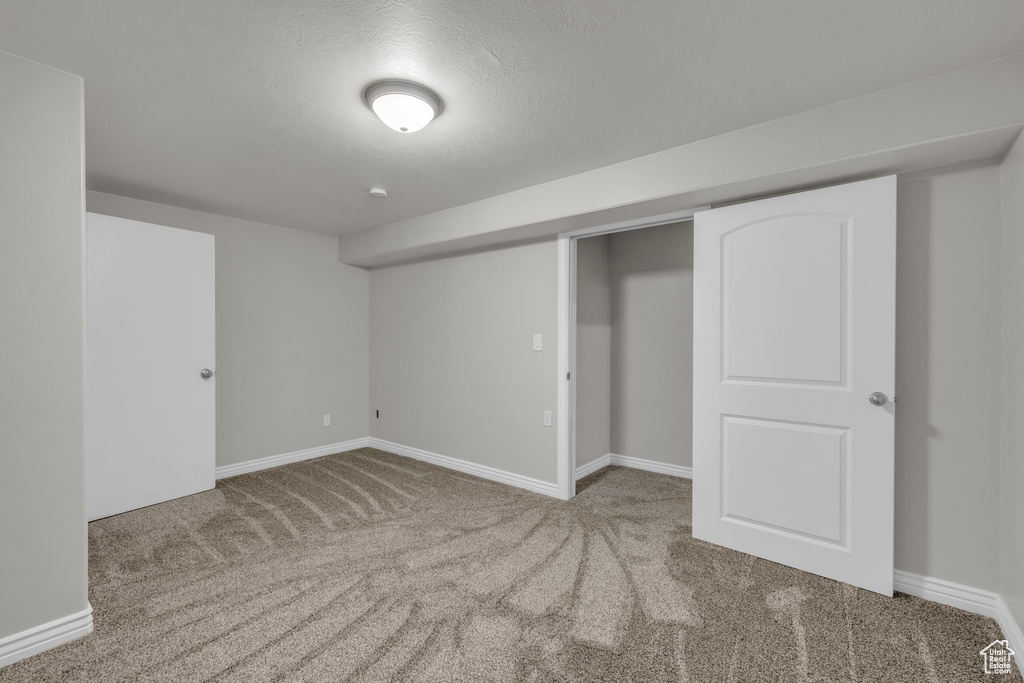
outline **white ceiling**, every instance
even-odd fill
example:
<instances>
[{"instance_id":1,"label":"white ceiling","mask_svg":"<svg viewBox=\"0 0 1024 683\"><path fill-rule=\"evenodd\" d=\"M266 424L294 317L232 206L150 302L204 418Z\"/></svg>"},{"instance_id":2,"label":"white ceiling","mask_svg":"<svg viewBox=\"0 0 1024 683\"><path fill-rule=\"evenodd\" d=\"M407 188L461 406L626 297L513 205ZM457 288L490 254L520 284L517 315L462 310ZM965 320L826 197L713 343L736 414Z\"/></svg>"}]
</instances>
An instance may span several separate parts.
<instances>
[{"instance_id":1,"label":"white ceiling","mask_svg":"<svg viewBox=\"0 0 1024 683\"><path fill-rule=\"evenodd\" d=\"M1024 51L1024 2L1013 0L523 0L500 2L465 0L0 0L0 48L86 77L87 182L89 189L323 233L349 234L573 174L882 89ZM386 129L360 101L366 83L386 76L413 79L434 88L445 101L445 113L423 131L408 136ZM365 194L372 184L387 187L391 198L373 201Z\"/></svg>"}]
</instances>

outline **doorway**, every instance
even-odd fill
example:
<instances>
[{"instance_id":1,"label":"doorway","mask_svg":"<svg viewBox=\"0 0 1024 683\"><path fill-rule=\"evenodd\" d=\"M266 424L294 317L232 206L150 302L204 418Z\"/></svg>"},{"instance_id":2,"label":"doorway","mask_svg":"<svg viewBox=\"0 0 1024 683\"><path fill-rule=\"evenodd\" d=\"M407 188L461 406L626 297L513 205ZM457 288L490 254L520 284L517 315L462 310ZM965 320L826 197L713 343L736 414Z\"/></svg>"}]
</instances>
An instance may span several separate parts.
<instances>
[{"instance_id":1,"label":"doorway","mask_svg":"<svg viewBox=\"0 0 1024 683\"><path fill-rule=\"evenodd\" d=\"M611 464L691 478L692 461L693 220L641 229L582 238L577 242L576 337L577 398L576 411L575 481Z\"/></svg>"},{"instance_id":2,"label":"doorway","mask_svg":"<svg viewBox=\"0 0 1024 683\"><path fill-rule=\"evenodd\" d=\"M557 396L557 415L564 416L557 420L557 496L566 501L576 494L577 465L576 460L578 383L571 379L577 376L577 276L578 248L580 240L603 236L607 238L617 234L687 222L691 222L696 212L710 207L699 207L651 217L580 230L558 236L558 348L557 369L559 380ZM609 326L608 334L609 354L611 353L611 330ZM610 395L610 366L609 366L608 391ZM608 401L610 418L611 403L609 395ZM611 436L609 431L608 443L610 448ZM611 312L609 308L609 325Z\"/></svg>"}]
</instances>

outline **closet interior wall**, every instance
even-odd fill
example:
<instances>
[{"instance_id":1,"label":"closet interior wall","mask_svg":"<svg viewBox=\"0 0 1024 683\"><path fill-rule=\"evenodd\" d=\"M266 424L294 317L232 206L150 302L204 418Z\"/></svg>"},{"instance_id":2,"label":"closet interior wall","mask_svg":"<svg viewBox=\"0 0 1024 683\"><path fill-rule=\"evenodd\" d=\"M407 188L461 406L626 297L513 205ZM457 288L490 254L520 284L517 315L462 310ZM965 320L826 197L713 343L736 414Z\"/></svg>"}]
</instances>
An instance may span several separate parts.
<instances>
[{"instance_id":1,"label":"closet interior wall","mask_svg":"<svg viewBox=\"0 0 1024 683\"><path fill-rule=\"evenodd\" d=\"M580 239L577 244L576 468L611 454L685 467L692 465L693 222L686 222Z\"/></svg>"}]
</instances>

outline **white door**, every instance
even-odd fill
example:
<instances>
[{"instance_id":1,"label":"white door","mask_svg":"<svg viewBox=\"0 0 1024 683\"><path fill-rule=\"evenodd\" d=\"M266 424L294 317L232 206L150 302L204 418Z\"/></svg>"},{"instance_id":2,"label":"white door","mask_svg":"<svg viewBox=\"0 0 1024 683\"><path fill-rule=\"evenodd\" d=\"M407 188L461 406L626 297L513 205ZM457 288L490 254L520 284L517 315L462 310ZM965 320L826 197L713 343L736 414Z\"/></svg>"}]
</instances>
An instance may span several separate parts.
<instances>
[{"instance_id":1,"label":"white door","mask_svg":"<svg viewBox=\"0 0 1024 683\"><path fill-rule=\"evenodd\" d=\"M891 596L893 572L895 264L896 232L896 178L889 177L736 205L695 214L693 535L697 538Z\"/></svg>"},{"instance_id":2,"label":"white door","mask_svg":"<svg viewBox=\"0 0 1024 683\"><path fill-rule=\"evenodd\" d=\"M86 498L88 519L93 520L213 488L215 480L215 402L214 379L202 379L201 370L215 370L214 238L210 235L88 213L87 402Z\"/></svg>"}]
</instances>

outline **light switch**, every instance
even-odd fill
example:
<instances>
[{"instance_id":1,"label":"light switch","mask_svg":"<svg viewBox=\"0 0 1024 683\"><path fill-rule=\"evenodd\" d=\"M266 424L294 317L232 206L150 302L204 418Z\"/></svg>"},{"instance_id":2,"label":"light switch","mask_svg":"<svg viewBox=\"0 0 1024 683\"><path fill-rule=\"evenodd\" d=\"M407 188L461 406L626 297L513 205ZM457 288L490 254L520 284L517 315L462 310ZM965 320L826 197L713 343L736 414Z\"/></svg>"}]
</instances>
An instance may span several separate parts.
<instances>
[{"instance_id":1,"label":"light switch","mask_svg":"<svg viewBox=\"0 0 1024 683\"><path fill-rule=\"evenodd\" d=\"M533 334L533 351L542 351L542 334Z\"/></svg>"}]
</instances>

